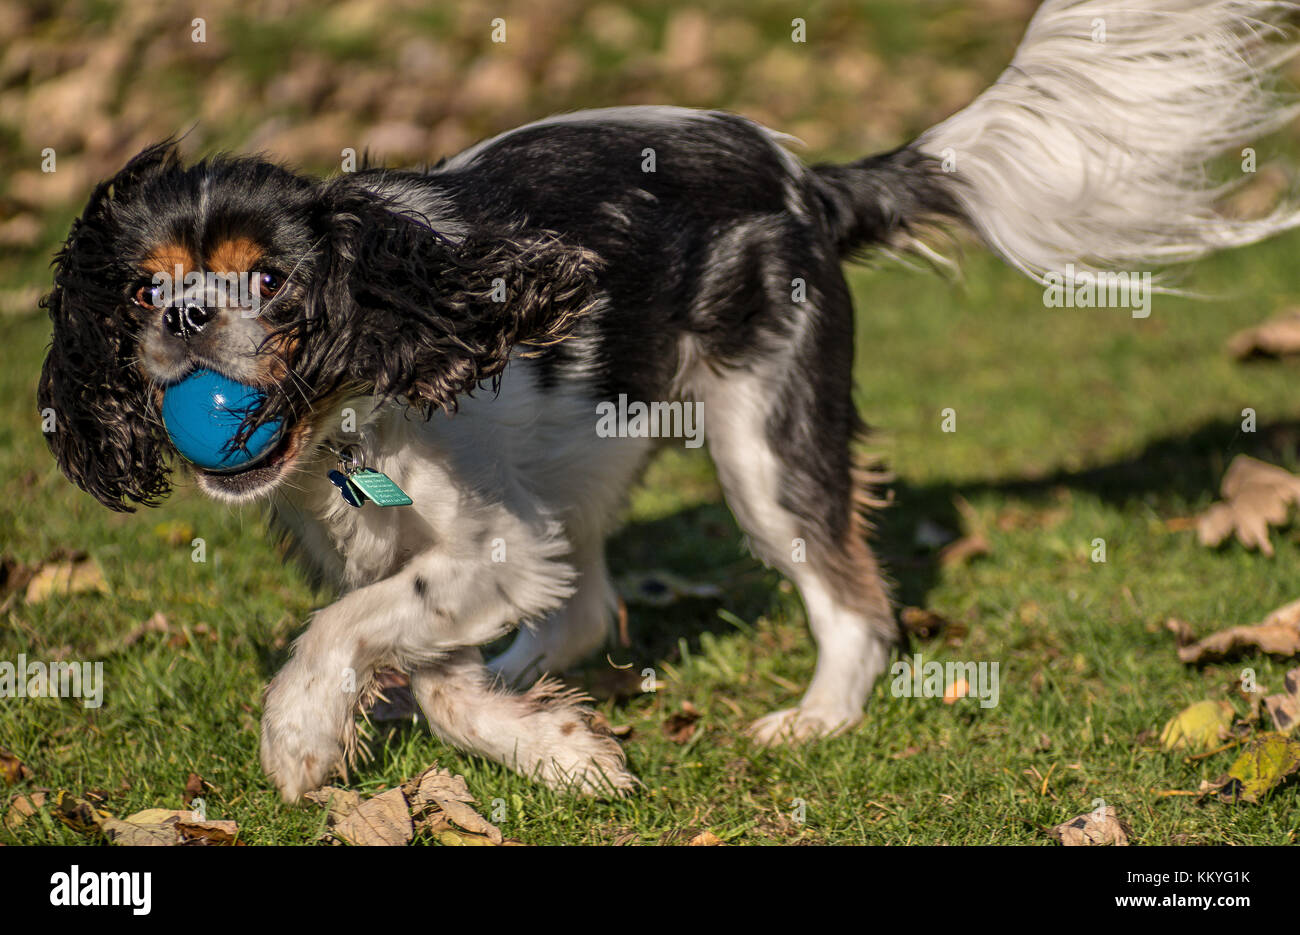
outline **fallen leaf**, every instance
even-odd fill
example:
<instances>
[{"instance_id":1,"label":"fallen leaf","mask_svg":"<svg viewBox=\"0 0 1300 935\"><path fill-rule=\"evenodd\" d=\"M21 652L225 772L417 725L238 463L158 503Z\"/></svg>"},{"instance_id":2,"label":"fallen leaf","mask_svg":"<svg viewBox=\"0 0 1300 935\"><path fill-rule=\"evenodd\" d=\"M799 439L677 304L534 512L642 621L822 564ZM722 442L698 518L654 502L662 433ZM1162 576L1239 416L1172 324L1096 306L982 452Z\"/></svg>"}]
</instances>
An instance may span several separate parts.
<instances>
[{"instance_id":1,"label":"fallen leaf","mask_svg":"<svg viewBox=\"0 0 1300 935\"><path fill-rule=\"evenodd\" d=\"M0 777L6 785L14 785L21 781L32 778L33 773L26 765L21 762L17 756L6 750L0 748Z\"/></svg>"},{"instance_id":2,"label":"fallen leaf","mask_svg":"<svg viewBox=\"0 0 1300 935\"><path fill-rule=\"evenodd\" d=\"M1220 658L1251 648L1256 648L1266 653L1283 656L1290 656L1300 653L1300 601L1295 601L1271 612L1260 624L1235 626L1218 632L1196 642L1178 646L1178 658L1185 663L1197 663ZM1177 638L1186 626L1180 621L1171 621L1167 624Z\"/></svg>"},{"instance_id":3,"label":"fallen leaf","mask_svg":"<svg viewBox=\"0 0 1300 935\"><path fill-rule=\"evenodd\" d=\"M1117 817L1114 808L1110 806L1105 806L1099 810L1079 816L1050 829L1051 836L1065 846L1097 846L1104 845L1127 846L1129 830Z\"/></svg>"},{"instance_id":4,"label":"fallen leaf","mask_svg":"<svg viewBox=\"0 0 1300 935\"><path fill-rule=\"evenodd\" d=\"M1269 695L1263 699L1262 704L1273 722L1276 732L1289 733L1300 720L1300 666L1288 672L1284 677L1284 692Z\"/></svg>"},{"instance_id":5,"label":"fallen leaf","mask_svg":"<svg viewBox=\"0 0 1300 935\"><path fill-rule=\"evenodd\" d=\"M667 717L663 723L663 731L666 737L674 743L683 744L687 743L695 733L696 723L702 715L690 701L683 701L680 711Z\"/></svg>"},{"instance_id":6,"label":"fallen leaf","mask_svg":"<svg viewBox=\"0 0 1300 935\"><path fill-rule=\"evenodd\" d=\"M111 843L126 846L174 846L180 841L174 825L181 815L188 817L190 813L159 808L142 810L122 820L110 816L102 820L100 828Z\"/></svg>"},{"instance_id":7,"label":"fallen leaf","mask_svg":"<svg viewBox=\"0 0 1300 935\"><path fill-rule=\"evenodd\" d=\"M466 831L487 837L491 843L500 845L503 841L503 835L497 827L489 822L469 805L475 801L466 784L463 777L432 766L416 781L414 793L411 797L414 808L418 811L432 806L441 811L453 823Z\"/></svg>"},{"instance_id":8,"label":"fallen leaf","mask_svg":"<svg viewBox=\"0 0 1300 935\"><path fill-rule=\"evenodd\" d=\"M1219 793L1224 799L1255 804L1266 793L1279 785L1290 775L1300 769L1300 741L1288 739L1285 735L1278 733L1266 733L1256 738L1238 758L1228 770L1230 780Z\"/></svg>"},{"instance_id":9,"label":"fallen leaf","mask_svg":"<svg viewBox=\"0 0 1300 935\"><path fill-rule=\"evenodd\" d=\"M991 547L986 537L981 533L976 533L969 535L963 536L942 549L939 554L939 564L946 568L958 567L976 557L990 553Z\"/></svg>"},{"instance_id":10,"label":"fallen leaf","mask_svg":"<svg viewBox=\"0 0 1300 935\"><path fill-rule=\"evenodd\" d=\"M1231 705L1224 701L1205 700L1188 706L1166 724L1160 735L1161 747L1167 751L1184 751L1196 753L1211 749L1221 743L1224 735L1231 725L1234 713Z\"/></svg>"},{"instance_id":11,"label":"fallen leaf","mask_svg":"<svg viewBox=\"0 0 1300 935\"><path fill-rule=\"evenodd\" d=\"M327 786L305 793L304 798L328 808L330 820L346 817L360 805L362 800L359 794L353 791L330 786Z\"/></svg>"},{"instance_id":12,"label":"fallen leaf","mask_svg":"<svg viewBox=\"0 0 1300 935\"><path fill-rule=\"evenodd\" d=\"M203 795L205 790L206 785L204 781L198 774L192 772L188 775L183 794L183 801L186 806L190 805L195 798Z\"/></svg>"},{"instance_id":13,"label":"fallen leaf","mask_svg":"<svg viewBox=\"0 0 1300 935\"><path fill-rule=\"evenodd\" d=\"M174 826L182 844L194 846L243 846L244 842L238 840L238 824L232 820L204 821L203 822L178 820Z\"/></svg>"},{"instance_id":14,"label":"fallen leaf","mask_svg":"<svg viewBox=\"0 0 1300 935\"><path fill-rule=\"evenodd\" d=\"M36 572L39 566L27 564L7 555L0 558L0 598L14 592L25 591L28 584Z\"/></svg>"},{"instance_id":15,"label":"fallen leaf","mask_svg":"<svg viewBox=\"0 0 1300 935\"><path fill-rule=\"evenodd\" d=\"M1300 478L1280 468L1246 455L1237 455L1230 464L1221 483L1222 501L1213 505L1197 519L1198 539L1203 546L1217 546L1232 534L1248 549L1259 548L1267 557L1274 554L1268 527L1287 523L1291 503L1300 501Z\"/></svg>"},{"instance_id":16,"label":"fallen leaf","mask_svg":"<svg viewBox=\"0 0 1300 935\"><path fill-rule=\"evenodd\" d=\"M170 634L170 626L168 618L162 612L155 612L150 618L129 632L122 640L122 646L128 647L139 641L146 635L152 633Z\"/></svg>"},{"instance_id":17,"label":"fallen leaf","mask_svg":"<svg viewBox=\"0 0 1300 935\"><path fill-rule=\"evenodd\" d=\"M91 592L107 593L109 589L101 568L93 558L82 558L48 562L40 567L27 584L25 599L27 603L38 603L51 597Z\"/></svg>"},{"instance_id":18,"label":"fallen leaf","mask_svg":"<svg viewBox=\"0 0 1300 935\"><path fill-rule=\"evenodd\" d=\"M1254 357L1282 357L1300 353L1300 310L1293 309L1255 326L1239 331L1230 337L1227 344L1228 351L1237 359L1246 359Z\"/></svg>"},{"instance_id":19,"label":"fallen leaf","mask_svg":"<svg viewBox=\"0 0 1300 935\"><path fill-rule=\"evenodd\" d=\"M109 817L102 820L101 830L111 843L121 846L221 846L237 845L238 824L233 821L196 821L191 811L160 808L152 808L137 812L123 819Z\"/></svg>"},{"instance_id":20,"label":"fallen leaf","mask_svg":"<svg viewBox=\"0 0 1300 935\"><path fill-rule=\"evenodd\" d=\"M114 817L107 811L97 807L85 799L76 796L65 790L60 790L55 796L54 815L69 828L81 834L101 834L103 822Z\"/></svg>"},{"instance_id":21,"label":"fallen leaf","mask_svg":"<svg viewBox=\"0 0 1300 935\"><path fill-rule=\"evenodd\" d=\"M18 795L12 801L4 819L4 826L13 831L46 804L46 792L35 792L30 795Z\"/></svg>"},{"instance_id":22,"label":"fallen leaf","mask_svg":"<svg viewBox=\"0 0 1300 935\"><path fill-rule=\"evenodd\" d=\"M414 831L407 801L401 789L391 789L361 802L345 814L335 820L332 812L332 833L348 843L357 846L398 846L407 844L413 836Z\"/></svg>"},{"instance_id":23,"label":"fallen leaf","mask_svg":"<svg viewBox=\"0 0 1300 935\"><path fill-rule=\"evenodd\" d=\"M955 497L952 502L962 518L963 535L943 548L938 555L939 564L946 568L957 567L978 556L988 554L991 550L991 545L986 537L977 513L967 500L961 497Z\"/></svg>"},{"instance_id":24,"label":"fallen leaf","mask_svg":"<svg viewBox=\"0 0 1300 935\"><path fill-rule=\"evenodd\" d=\"M689 840L688 846L719 846L725 844L720 838L711 832L707 830L696 835Z\"/></svg>"}]
</instances>

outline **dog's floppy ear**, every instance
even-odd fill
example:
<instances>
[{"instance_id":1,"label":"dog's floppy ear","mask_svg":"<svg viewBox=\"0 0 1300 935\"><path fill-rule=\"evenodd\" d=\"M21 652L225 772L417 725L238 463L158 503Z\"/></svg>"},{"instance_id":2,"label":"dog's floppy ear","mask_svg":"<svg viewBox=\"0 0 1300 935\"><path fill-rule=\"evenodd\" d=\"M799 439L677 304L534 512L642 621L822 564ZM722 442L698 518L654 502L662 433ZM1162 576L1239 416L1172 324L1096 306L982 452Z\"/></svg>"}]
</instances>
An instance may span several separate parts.
<instances>
[{"instance_id":1,"label":"dog's floppy ear","mask_svg":"<svg viewBox=\"0 0 1300 935\"><path fill-rule=\"evenodd\" d=\"M384 397L404 397L417 407L455 409L458 396L499 375L516 347L535 348L560 340L597 299L597 256L549 231L523 228L477 230L452 238L438 233L436 223L399 209L343 179L324 200L332 209L328 224L329 256L307 314L320 327L315 340L305 341L306 356L319 355L315 366L307 366L309 380L318 387L358 382Z\"/></svg>"},{"instance_id":2,"label":"dog's floppy ear","mask_svg":"<svg viewBox=\"0 0 1300 935\"><path fill-rule=\"evenodd\" d=\"M161 422L143 376L133 362L136 353L133 317L125 311L123 274L114 247L114 206L129 195L141 181L180 162L174 143L169 140L144 150L112 178L98 185L54 261L54 288L40 303L48 310L53 326L52 340L42 370L37 399L46 440L62 471L76 484L113 510L133 511L129 501L155 506L170 490Z\"/></svg>"}]
</instances>

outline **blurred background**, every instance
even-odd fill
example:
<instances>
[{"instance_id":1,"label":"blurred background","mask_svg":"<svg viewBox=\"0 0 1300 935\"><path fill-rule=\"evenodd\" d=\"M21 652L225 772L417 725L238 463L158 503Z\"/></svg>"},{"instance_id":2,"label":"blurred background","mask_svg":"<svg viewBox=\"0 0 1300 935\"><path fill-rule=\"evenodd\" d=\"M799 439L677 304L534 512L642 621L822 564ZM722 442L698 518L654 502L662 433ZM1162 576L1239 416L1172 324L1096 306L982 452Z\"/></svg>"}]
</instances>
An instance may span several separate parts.
<instances>
[{"instance_id":1,"label":"blurred background","mask_svg":"<svg viewBox=\"0 0 1300 935\"><path fill-rule=\"evenodd\" d=\"M731 109L803 139L813 156L856 156L895 145L967 102L1005 63L1033 6L1033 0L873 0L803 3L721 0L701 7L641 0L610 2L503 0L432 3L422 0L352 0L331 4L281 0L196 0L176 3L85 0L0 0L0 250L6 256L0 274L30 255L46 256L93 185L150 142L180 133L191 156L217 149L260 151L318 173L337 171L345 146L397 164L429 163L521 122L582 107L656 103ZM792 19L807 21L808 43L791 42ZM2 297L7 309L31 305L29 291ZM42 150L55 150L57 172L41 172ZM505 20L506 42L492 42L493 20Z\"/></svg>"}]
</instances>

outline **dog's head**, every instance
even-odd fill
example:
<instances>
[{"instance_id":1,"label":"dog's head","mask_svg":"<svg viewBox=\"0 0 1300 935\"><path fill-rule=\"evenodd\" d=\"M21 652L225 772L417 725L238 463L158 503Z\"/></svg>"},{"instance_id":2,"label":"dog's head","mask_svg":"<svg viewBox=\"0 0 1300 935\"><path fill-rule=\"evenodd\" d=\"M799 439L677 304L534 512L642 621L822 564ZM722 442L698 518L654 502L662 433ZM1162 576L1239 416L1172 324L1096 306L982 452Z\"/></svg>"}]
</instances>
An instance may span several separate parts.
<instances>
[{"instance_id":1,"label":"dog's head","mask_svg":"<svg viewBox=\"0 0 1300 935\"><path fill-rule=\"evenodd\" d=\"M241 446L261 423L278 420L285 426L275 447L242 469L220 473L194 468L201 489L223 500L247 500L268 493L284 480L317 440L327 401L355 391L405 401L425 411L455 408L458 397L500 374L516 347L559 340L594 299L596 259L547 231L457 225L452 237L427 218L380 195L383 180L374 173L322 181L249 157L218 157L186 167L170 141L143 151L118 174L98 186L56 258L53 290L44 301L53 322L53 338L40 380L39 404L46 416L48 442L66 476L112 509L131 510L133 502L153 506L168 493L173 450L159 412L165 388L197 369L209 369L265 392L265 403L245 419L235 443Z\"/></svg>"}]
</instances>

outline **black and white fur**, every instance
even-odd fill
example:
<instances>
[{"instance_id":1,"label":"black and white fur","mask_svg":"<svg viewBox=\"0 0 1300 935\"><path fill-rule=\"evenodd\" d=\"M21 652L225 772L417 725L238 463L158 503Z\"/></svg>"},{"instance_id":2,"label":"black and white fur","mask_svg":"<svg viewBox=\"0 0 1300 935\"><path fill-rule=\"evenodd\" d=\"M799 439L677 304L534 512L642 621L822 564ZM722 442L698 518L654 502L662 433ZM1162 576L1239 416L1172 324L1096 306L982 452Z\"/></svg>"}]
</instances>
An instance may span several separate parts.
<instances>
[{"instance_id":1,"label":"black and white fur","mask_svg":"<svg viewBox=\"0 0 1300 935\"><path fill-rule=\"evenodd\" d=\"M785 148L787 139L733 114L636 106L574 113L530 124L477 145L426 172L371 169L321 182L254 160L223 157L185 168L168 145L149 150L97 191L60 257L49 305L55 328L39 401L61 417L49 443L68 475L112 508L154 502L166 492L169 445L156 417L159 387L201 365L265 386L268 405L248 421L282 417L293 427L277 455L235 475L194 470L200 488L223 501L269 500L274 523L342 597L317 613L265 695L262 765L288 801L321 784L349 753L358 698L380 666L409 671L415 695L439 737L557 786L601 793L635 786L618 743L595 727L577 698L538 678L562 671L604 645L615 600L602 552L628 489L654 450L650 439L596 437L597 403L619 398L702 402L705 436L728 503L756 553L798 586L818 650L816 672L802 700L751 725L760 744L830 735L854 727L898 637L887 590L864 536L872 478L853 461L861 424L851 400L854 313L841 261L874 250L930 251L919 237L929 226L966 225L1019 270L1037 279L1071 261L1081 268L1178 261L1265 237L1300 223L1289 205L1262 221L1235 221L1216 214L1206 160L1250 143L1291 116L1267 88L1272 70L1296 49L1279 28L1288 5L1263 2L1049 0L1034 19L1010 69L968 107L900 149L845 165L805 166ZM144 260L166 243L202 262L214 241L237 235L286 274L259 332L217 313L201 333L168 334L154 310L127 302ZM415 501L406 508L348 507L327 478L338 444L356 444L368 465L388 473ZM486 664L478 648L518 627L512 648ZM358 415L357 434L340 432L347 409ZM489 298L497 279L509 284L505 304Z\"/></svg>"}]
</instances>

